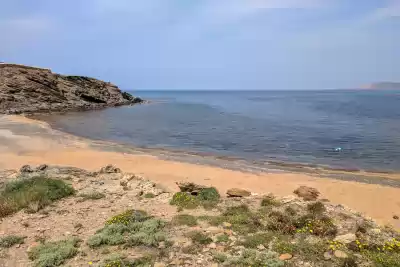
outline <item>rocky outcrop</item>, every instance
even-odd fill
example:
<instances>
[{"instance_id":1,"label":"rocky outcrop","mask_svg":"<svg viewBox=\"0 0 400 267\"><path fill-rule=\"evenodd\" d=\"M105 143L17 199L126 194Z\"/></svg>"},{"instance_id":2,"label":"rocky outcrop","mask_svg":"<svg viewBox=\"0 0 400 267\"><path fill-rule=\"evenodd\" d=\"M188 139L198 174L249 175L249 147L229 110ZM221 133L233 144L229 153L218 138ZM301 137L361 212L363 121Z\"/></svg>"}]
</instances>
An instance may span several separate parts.
<instances>
[{"instance_id":1,"label":"rocky outcrop","mask_svg":"<svg viewBox=\"0 0 400 267\"><path fill-rule=\"evenodd\" d=\"M52 111L59 112L76 110L88 110L141 103L142 99L134 97L128 93L122 91L115 85L92 78L81 76L68 76L52 73L50 69L45 69L13 64L0 64L0 114L40 113Z\"/></svg>"}]
</instances>

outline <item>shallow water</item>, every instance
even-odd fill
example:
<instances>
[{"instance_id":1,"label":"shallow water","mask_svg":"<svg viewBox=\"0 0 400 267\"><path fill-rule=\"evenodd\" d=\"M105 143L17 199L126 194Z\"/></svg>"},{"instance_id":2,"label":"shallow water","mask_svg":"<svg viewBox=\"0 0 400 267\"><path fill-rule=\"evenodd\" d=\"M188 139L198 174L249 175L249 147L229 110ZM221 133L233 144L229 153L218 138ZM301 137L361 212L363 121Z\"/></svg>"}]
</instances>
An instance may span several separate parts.
<instances>
[{"instance_id":1,"label":"shallow water","mask_svg":"<svg viewBox=\"0 0 400 267\"><path fill-rule=\"evenodd\" d=\"M204 152L222 156L238 157L257 162L272 161L318 165L327 165L333 168L353 170L400 171L400 91L394 91L211 91L180 92L178 91L139 91L134 94L153 101L151 104L129 107L113 108L97 111L53 115L41 117L54 127L70 133L94 139L109 140L141 147L170 149L197 152Z\"/></svg>"}]
</instances>

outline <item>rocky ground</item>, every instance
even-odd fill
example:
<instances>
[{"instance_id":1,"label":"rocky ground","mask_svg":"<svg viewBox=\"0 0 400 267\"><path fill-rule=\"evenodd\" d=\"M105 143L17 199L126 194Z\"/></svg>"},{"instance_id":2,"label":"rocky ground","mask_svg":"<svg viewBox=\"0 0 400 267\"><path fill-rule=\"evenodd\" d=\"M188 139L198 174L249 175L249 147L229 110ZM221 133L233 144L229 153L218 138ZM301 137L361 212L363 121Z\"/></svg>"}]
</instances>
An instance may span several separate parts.
<instances>
[{"instance_id":1,"label":"rocky ground","mask_svg":"<svg viewBox=\"0 0 400 267\"><path fill-rule=\"evenodd\" d=\"M131 173L125 173L113 166L107 166L95 173L76 168L41 165L37 167L24 166L18 171L4 171L0 173L1 188L0 193L0 266L158 266L355 266L400 266L400 234L389 227L383 227L344 206L330 204L316 189L302 186L288 197L277 198L267 192L263 195L257 195L239 188L231 188L224 196L214 188L188 183L178 183L176 188L166 188L148 179Z\"/></svg>"},{"instance_id":2,"label":"rocky ground","mask_svg":"<svg viewBox=\"0 0 400 267\"><path fill-rule=\"evenodd\" d=\"M53 73L48 69L37 68L21 65L0 63L0 114L40 113L52 111L57 112L63 112L73 110L88 110L114 106L128 105L143 102L140 98L133 97L128 93L123 92L115 85L92 78L81 76L67 76Z\"/></svg>"}]
</instances>

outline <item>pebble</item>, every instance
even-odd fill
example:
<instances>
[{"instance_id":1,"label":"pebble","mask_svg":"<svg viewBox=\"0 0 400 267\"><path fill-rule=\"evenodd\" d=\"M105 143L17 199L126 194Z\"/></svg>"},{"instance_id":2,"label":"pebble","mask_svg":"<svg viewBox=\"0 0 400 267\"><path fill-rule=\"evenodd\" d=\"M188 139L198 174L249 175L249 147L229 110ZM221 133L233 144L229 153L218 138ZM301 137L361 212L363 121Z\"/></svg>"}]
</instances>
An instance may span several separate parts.
<instances>
[{"instance_id":1,"label":"pebble","mask_svg":"<svg viewBox=\"0 0 400 267\"><path fill-rule=\"evenodd\" d=\"M336 250L334 253L334 256L337 258L347 258L348 256L346 253L340 250Z\"/></svg>"},{"instance_id":2,"label":"pebble","mask_svg":"<svg viewBox=\"0 0 400 267\"><path fill-rule=\"evenodd\" d=\"M266 249L264 245L261 244L257 246L257 249L260 250L265 250Z\"/></svg>"},{"instance_id":3,"label":"pebble","mask_svg":"<svg viewBox=\"0 0 400 267\"><path fill-rule=\"evenodd\" d=\"M165 267L166 265L165 264L160 262L156 262L154 265L154 267Z\"/></svg>"},{"instance_id":4,"label":"pebble","mask_svg":"<svg viewBox=\"0 0 400 267\"><path fill-rule=\"evenodd\" d=\"M395 215L394 214L393 219L398 220L399 220L399 216Z\"/></svg>"},{"instance_id":5,"label":"pebble","mask_svg":"<svg viewBox=\"0 0 400 267\"><path fill-rule=\"evenodd\" d=\"M291 259L293 256L291 254L285 253L287 254L283 254L279 256L279 259L284 261L287 260Z\"/></svg>"},{"instance_id":6,"label":"pebble","mask_svg":"<svg viewBox=\"0 0 400 267\"><path fill-rule=\"evenodd\" d=\"M348 233L348 234L337 236L335 237L334 241L337 241L343 244L348 244L355 241L356 239L356 235L353 233Z\"/></svg>"},{"instance_id":7,"label":"pebble","mask_svg":"<svg viewBox=\"0 0 400 267\"><path fill-rule=\"evenodd\" d=\"M330 260L332 258L332 254L329 252L325 252L324 255L323 254L325 260Z\"/></svg>"},{"instance_id":8,"label":"pebble","mask_svg":"<svg viewBox=\"0 0 400 267\"><path fill-rule=\"evenodd\" d=\"M216 243L211 243L207 246L211 249L216 249L217 247Z\"/></svg>"}]
</instances>

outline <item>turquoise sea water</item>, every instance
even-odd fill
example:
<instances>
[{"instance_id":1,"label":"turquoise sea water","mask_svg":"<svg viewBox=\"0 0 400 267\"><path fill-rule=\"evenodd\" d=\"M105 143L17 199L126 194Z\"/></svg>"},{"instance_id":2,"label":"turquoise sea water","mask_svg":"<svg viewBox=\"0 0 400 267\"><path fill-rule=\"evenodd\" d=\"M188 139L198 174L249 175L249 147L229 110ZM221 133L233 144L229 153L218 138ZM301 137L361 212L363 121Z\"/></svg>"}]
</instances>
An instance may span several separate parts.
<instances>
[{"instance_id":1,"label":"turquoise sea water","mask_svg":"<svg viewBox=\"0 0 400 267\"><path fill-rule=\"evenodd\" d=\"M221 156L237 157L252 161L273 161L309 164L323 164L335 168L392 171L400 171L400 91L363 91L138 91L131 93L152 101L152 103L138 106L114 108L96 111L47 116L46 119L55 127L74 134L94 139L109 140L141 147L169 149L196 152L203 152Z\"/></svg>"}]
</instances>

